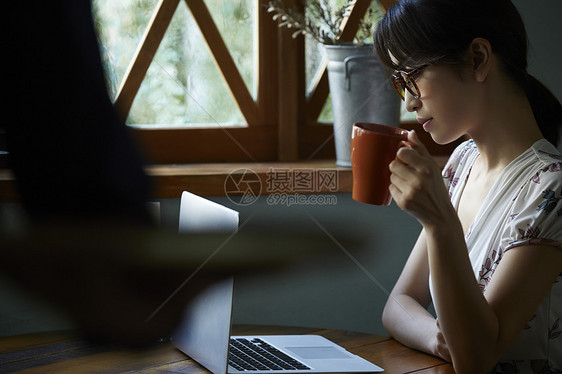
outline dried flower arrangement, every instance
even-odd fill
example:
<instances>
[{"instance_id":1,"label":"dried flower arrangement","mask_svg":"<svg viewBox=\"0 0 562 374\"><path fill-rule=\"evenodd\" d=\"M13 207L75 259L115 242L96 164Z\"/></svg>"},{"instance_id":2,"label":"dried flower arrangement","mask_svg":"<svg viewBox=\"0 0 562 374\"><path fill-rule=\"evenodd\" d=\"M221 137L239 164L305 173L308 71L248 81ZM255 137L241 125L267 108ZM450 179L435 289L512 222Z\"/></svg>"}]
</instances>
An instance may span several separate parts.
<instances>
[{"instance_id":1,"label":"dried flower arrangement","mask_svg":"<svg viewBox=\"0 0 562 374\"><path fill-rule=\"evenodd\" d=\"M290 8L286 8L282 0L269 0L268 13L274 13L273 17L274 21L280 19L279 27L287 27L295 30L292 35L294 39L301 34L310 36L321 44L333 45L342 44L338 40L341 33L341 25L344 19L348 17L357 0L345 0L342 6L333 9L329 1L325 0L301 0L303 5L304 12L295 7ZM354 43L360 45L366 43L372 36L373 30L376 23L380 18L380 9L375 6L370 6L365 17L361 20L358 31L354 39Z\"/></svg>"}]
</instances>

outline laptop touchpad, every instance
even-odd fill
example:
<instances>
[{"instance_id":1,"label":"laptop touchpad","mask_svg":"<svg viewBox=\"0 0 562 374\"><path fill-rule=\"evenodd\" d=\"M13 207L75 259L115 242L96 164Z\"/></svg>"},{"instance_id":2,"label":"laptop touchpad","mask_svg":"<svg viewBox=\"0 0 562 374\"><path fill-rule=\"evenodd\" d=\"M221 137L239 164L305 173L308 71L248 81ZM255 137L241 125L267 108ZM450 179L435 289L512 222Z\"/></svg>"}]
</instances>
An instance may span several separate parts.
<instances>
[{"instance_id":1,"label":"laptop touchpad","mask_svg":"<svg viewBox=\"0 0 562 374\"><path fill-rule=\"evenodd\" d=\"M292 352L300 357L304 359L338 359L348 358L353 357L340 350L333 347L286 347L286 349Z\"/></svg>"}]
</instances>

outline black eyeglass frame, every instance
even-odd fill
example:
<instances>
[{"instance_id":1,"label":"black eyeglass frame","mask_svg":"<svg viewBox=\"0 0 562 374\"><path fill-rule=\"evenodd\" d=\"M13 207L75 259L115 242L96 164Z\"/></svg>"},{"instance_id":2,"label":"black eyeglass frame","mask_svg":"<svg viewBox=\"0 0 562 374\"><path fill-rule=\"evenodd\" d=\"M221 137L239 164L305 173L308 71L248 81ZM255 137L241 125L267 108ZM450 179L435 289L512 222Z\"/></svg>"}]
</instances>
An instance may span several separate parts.
<instances>
[{"instance_id":1,"label":"black eyeglass frame","mask_svg":"<svg viewBox=\"0 0 562 374\"><path fill-rule=\"evenodd\" d=\"M405 92L407 89L415 99L420 99L421 93L415 81L415 80L421 73L424 68L429 65L425 65L410 71L404 71L400 70L392 75L392 81L397 91L400 95L402 100L405 101Z\"/></svg>"}]
</instances>

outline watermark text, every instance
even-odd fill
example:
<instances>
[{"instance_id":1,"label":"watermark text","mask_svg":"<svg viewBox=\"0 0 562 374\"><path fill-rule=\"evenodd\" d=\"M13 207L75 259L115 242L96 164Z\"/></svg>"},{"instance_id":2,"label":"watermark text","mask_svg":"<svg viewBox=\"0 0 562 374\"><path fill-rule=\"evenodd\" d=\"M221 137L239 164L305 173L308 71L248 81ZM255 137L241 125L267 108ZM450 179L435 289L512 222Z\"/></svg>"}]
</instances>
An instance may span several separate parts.
<instances>
[{"instance_id":1,"label":"watermark text","mask_svg":"<svg viewBox=\"0 0 562 374\"><path fill-rule=\"evenodd\" d=\"M334 195L304 195L297 193L292 194L282 193L274 193L267 196L267 205L281 205L289 207L296 205L337 205L337 197Z\"/></svg>"}]
</instances>

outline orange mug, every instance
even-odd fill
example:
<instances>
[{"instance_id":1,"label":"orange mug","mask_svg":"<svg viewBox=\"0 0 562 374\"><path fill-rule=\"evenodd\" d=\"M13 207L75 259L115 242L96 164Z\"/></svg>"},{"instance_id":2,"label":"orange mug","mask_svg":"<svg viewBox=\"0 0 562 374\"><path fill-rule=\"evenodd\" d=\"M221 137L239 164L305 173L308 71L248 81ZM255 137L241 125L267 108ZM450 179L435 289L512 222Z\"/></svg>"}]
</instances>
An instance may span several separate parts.
<instances>
[{"instance_id":1,"label":"orange mug","mask_svg":"<svg viewBox=\"0 0 562 374\"><path fill-rule=\"evenodd\" d=\"M355 123L352 130L351 151L352 174L353 178L352 191L352 198L357 201L370 204L386 206L390 204L391 198L389 189L391 173L389 169L390 162L395 159L398 149L402 146L402 142L407 140L408 131L398 127L369 123Z\"/></svg>"}]
</instances>

